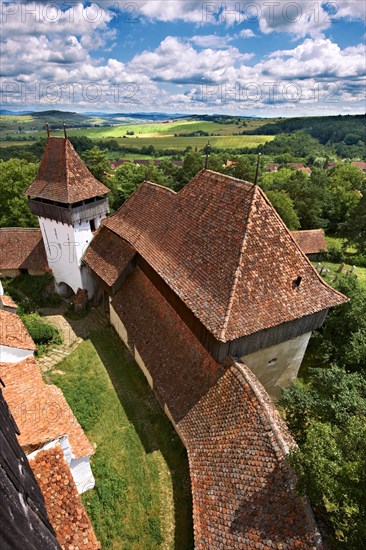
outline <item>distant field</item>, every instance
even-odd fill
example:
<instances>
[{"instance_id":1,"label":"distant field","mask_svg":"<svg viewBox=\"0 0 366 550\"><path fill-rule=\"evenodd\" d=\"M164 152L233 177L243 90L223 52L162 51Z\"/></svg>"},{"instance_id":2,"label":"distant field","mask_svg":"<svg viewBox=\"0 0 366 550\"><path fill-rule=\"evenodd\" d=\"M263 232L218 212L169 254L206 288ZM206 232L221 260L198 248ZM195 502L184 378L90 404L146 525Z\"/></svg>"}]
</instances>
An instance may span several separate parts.
<instances>
[{"instance_id":1,"label":"distant field","mask_svg":"<svg viewBox=\"0 0 366 550\"><path fill-rule=\"evenodd\" d=\"M190 146L194 148L196 147L200 149L204 147L209 140L212 147L227 149L238 149L246 147L252 148L271 140L274 137L264 136L253 136L228 136L192 137L186 138L170 136L166 137L139 138L119 139L118 141L120 145L127 144L130 146L141 148L145 146L153 145L156 149L175 149L183 151L186 147Z\"/></svg>"},{"instance_id":2,"label":"distant field","mask_svg":"<svg viewBox=\"0 0 366 550\"><path fill-rule=\"evenodd\" d=\"M153 145L157 149L174 149L183 151L188 146L196 147L202 149L209 141L213 147L238 149L246 147L253 148L272 140L274 136L240 135L233 135L245 130L253 130L270 121L266 120L248 119L226 124L203 120L180 120L149 123L145 121L111 126L70 128L67 130L69 136L85 136L91 139L98 140L113 138L118 140L119 144L140 148ZM18 140L19 130L30 132L31 137L45 137L44 125L47 118L40 119L36 117L24 115L0 117L0 128L3 136L14 137L14 141L0 141L0 147L31 144L32 141L23 142ZM102 119L95 117L83 117L76 115L83 122L102 123ZM200 131L217 135L184 137L178 134L189 134ZM55 136L63 136L63 131L51 132ZM55 119L50 116L48 121L55 123ZM133 132L134 135L127 136L127 132Z\"/></svg>"},{"instance_id":3,"label":"distant field","mask_svg":"<svg viewBox=\"0 0 366 550\"><path fill-rule=\"evenodd\" d=\"M0 148L15 146L24 146L33 144L35 141L35 140L33 141L0 141Z\"/></svg>"}]
</instances>

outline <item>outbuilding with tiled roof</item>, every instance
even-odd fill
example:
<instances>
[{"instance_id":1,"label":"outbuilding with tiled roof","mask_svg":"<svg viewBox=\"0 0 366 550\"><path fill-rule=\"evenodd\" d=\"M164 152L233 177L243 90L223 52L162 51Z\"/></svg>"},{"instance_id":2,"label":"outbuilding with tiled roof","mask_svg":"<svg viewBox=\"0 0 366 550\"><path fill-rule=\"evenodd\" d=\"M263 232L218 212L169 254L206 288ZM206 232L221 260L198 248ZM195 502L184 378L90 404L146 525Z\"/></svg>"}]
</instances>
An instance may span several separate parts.
<instances>
[{"instance_id":1,"label":"outbuilding with tiled roof","mask_svg":"<svg viewBox=\"0 0 366 550\"><path fill-rule=\"evenodd\" d=\"M32 275L41 275L46 272L50 271L48 264L44 245L41 232L39 228L25 228L10 227L6 228L0 228L0 277L14 277L22 273L27 272Z\"/></svg>"},{"instance_id":2,"label":"outbuilding with tiled roof","mask_svg":"<svg viewBox=\"0 0 366 550\"><path fill-rule=\"evenodd\" d=\"M310 230L292 231L291 233L297 243L303 252L307 255L315 255L327 251L327 244L325 238L325 234L323 229L313 229L315 230Z\"/></svg>"}]
</instances>

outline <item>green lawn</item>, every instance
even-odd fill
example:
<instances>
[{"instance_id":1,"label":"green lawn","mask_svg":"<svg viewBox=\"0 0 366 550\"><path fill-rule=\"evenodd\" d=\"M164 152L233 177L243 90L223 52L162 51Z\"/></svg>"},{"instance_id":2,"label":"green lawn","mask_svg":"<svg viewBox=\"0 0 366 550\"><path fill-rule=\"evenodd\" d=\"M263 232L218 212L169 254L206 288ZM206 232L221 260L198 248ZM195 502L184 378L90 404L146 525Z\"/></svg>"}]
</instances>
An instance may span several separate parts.
<instances>
[{"instance_id":1,"label":"green lawn","mask_svg":"<svg viewBox=\"0 0 366 550\"><path fill-rule=\"evenodd\" d=\"M132 550L165 548L188 549L193 547L191 496L189 473L186 452L174 430L158 404L143 375L112 328L104 328L86 341L69 357L57 364L56 371L50 374L51 381L60 387L91 442L97 444L96 453L92 460L92 467L96 481L96 488L82 496L97 536L104 549Z\"/></svg>"}]
</instances>

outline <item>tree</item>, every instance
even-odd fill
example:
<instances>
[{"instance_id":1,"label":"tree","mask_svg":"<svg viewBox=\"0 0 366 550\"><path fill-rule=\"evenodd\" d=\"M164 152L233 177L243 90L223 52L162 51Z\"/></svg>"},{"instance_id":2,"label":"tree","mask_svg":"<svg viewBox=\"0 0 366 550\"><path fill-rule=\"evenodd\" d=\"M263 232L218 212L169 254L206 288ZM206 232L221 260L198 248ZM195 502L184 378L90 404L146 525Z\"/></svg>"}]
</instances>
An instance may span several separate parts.
<instances>
[{"instance_id":1,"label":"tree","mask_svg":"<svg viewBox=\"0 0 366 550\"><path fill-rule=\"evenodd\" d=\"M0 227L16 226L23 227L36 227L38 224L37 217L31 213L24 192L35 178L38 170L38 164L28 162L25 160L11 159L6 162L0 161L0 176L1 198L0 223Z\"/></svg>"},{"instance_id":2,"label":"tree","mask_svg":"<svg viewBox=\"0 0 366 550\"><path fill-rule=\"evenodd\" d=\"M250 162L249 158L243 155L234 158L236 163L230 173L231 176L250 182L254 182L256 170L256 166Z\"/></svg>"},{"instance_id":3,"label":"tree","mask_svg":"<svg viewBox=\"0 0 366 550\"><path fill-rule=\"evenodd\" d=\"M347 239L350 242L355 246L360 254L366 255L366 192L362 197L357 206L353 211L352 216L350 216L346 225L342 232L342 233Z\"/></svg>"},{"instance_id":4,"label":"tree","mask_svg":"<svg viewBox=\"0 0 366 550\"><path fill-rule=\"evenodd\" d=\"M296 230L300 228L300 223L294 207L294 203L284 189L280 191L273 190L267 192L267 196L278 213L286 225L290 230Z\"/></svg>"},{"instance_id":5,"label":"tree","mask_svg":"<svg viewBox=\"0 0 366 550\"><path fill-rule=\"evenodd\" d=\"M297 382L289 389L283 391L280 405L284 410L287 422L300 447L291 453L290 460L295 468L299 479L297 487L300 493L309 497L316 512L321 513L324 508L333 527L333 539L331 547L343 547L354 550L361 548L366 535L366 463L364 459L366 455L366 378L359 373L348 373L343 369L335 366L331 368L309 368L309 378L311 382L307 385Z\"/></svg>"},{"instance_id":6,"label":"tree","mask_svg":"<svg viewBox=\"0 0 366 550\"><path fill-rule=\"evenodd\" d=\"M357 281L351 276L340 278L337 288L349 298L349 302L331 310L327 317L325 324L319 337L319 349L322 355L323 363L333 362L352 371L363 371L366 375L366 293Z\"/></svg>"},{"instance_id":7,"label":"tree","mask_svg":"<svg viewBox=\"0 0 366 550\"><path fill-rule=\"evenodd\" d=\"M366 423L363 417L355 416L348 419L341 428L327 423L311 421L307 429L306 440L302 447L297 451L293 452L290 459L299 476L299 482L297 487L300 493L309 497L313 506L319 509L324 507L334 530L334 535L331 542L331 548L343 547L349 550L358 550L363 547L366 539L366 470L364 457L366 456Z\"/></svg>"},{"instance_id":8,"label":"tree","mask_svg":"<svg viewBox=\"0 0 366 550\"><path fill-rule=\"evenodd\" d=\"M83 157L88 168L95 178L102 182L106 182L108 172L110 172L110 168L108 159L107 154L107 150L101 150L99 147L95 146L90 149L84 152Z\"/></svg>"},{"instance_id":9,"label":"tree","mask_svg":"<svg viewBox=\"0 0 366 550\"><path fill-rule=\"evenodd\" d=\"M130 162L123 164L115 170L113 175L110 179L108 183L112 190L111 206L115 210L119 208L131 195L144 180L146 180L169 187L171 186L171 178L168 177L151 162L148 166L135 165L134 163Z\"/></svg>"}]
</instances>

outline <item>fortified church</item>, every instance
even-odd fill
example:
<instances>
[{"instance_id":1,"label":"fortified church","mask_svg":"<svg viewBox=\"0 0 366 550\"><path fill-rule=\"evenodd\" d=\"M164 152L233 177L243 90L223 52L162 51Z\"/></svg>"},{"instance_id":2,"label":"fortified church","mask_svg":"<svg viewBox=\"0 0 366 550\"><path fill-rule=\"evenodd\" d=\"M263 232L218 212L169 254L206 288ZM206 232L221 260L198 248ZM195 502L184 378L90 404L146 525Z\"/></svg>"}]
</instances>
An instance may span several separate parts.
<instances>
[{"instance_id":1,"label":"fortified church","mask_svg":"<svg viewBox=\"0 0 366 550\"><path fill-rule=\"evenodd\" d=\"M108 217L108 188L92 176L67 138L49 137L37 176L26 192L31 211L38 216L41 236L34 238L15 266L1 262L1 274L20 269L32 255L34 246L44 246L45 255L39 254L39 265L47 263L54 276L57 291L64 296L72 293L108 306L111 323L132 354L187 449L192 485L195 548L322 548L322 542L309 505L295 491L295 477L285 457L295 444L273 405L283 387L289 386L296 377L312 332L322 326L328 309L346 302L346 298L328 285L318 274L261 189L256 185L205 169L199 172L179 193L145 180L114 216Z\"/></svg>"}]
</instances>

